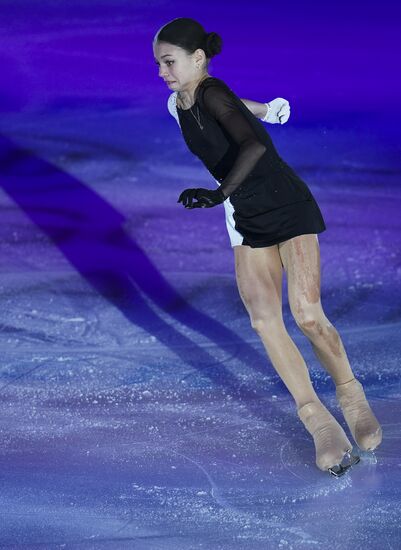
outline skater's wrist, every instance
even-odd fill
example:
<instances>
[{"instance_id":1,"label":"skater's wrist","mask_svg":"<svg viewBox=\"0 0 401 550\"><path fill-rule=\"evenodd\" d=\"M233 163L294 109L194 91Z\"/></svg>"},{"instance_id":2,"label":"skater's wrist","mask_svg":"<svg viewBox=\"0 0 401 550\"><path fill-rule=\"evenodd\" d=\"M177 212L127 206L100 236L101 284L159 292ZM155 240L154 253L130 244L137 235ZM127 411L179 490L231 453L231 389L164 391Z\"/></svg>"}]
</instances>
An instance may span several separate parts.
<instances>
[{"instance_id":1,"label":"skater's wrist","mask_svg":"<svg viewBox=\"0 0 401 550\"><path fill-rule=\"evenodd\" d=\"M267 107L266 103L254 101L249 99L241 98L240 98L247 108L251 111L254 116L260 119L264 117L268 114L266 111Z\"/></svg>"},{"instance_id":2,"label":"skater's wrist","mask_svg":"<svg viewBox=\"0 0 401 550\"><path fill-rule=\"evenodd\" d=\"M271 110L271 108L270 103L264 103L260 105L264 106L262 108L262 113L259 118L263 121L265 121L266 122L268 117Z\"/></svg>"}]
</instances>

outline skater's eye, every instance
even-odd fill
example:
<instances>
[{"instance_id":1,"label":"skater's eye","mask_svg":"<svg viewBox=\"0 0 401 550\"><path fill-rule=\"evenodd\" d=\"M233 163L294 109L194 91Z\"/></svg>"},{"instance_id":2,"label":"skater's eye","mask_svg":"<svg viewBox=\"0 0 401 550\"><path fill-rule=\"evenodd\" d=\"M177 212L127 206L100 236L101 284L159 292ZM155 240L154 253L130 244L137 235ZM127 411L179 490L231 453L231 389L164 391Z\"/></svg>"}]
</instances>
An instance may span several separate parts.
<instances>
[{"instance_id":1,"label":"skater's eye","mask_svg":"<svg viewBox=\"0 0 401 550\"><path fill-rule=\"evenodd\" d=\"M167 60L166 63L169 67L168 63L169 65L169 63L173 63L175 62L171 60ZM156 63L155 61L156 65L159 65L159 62L156 61Z\"/></svg>"}]
</instances>

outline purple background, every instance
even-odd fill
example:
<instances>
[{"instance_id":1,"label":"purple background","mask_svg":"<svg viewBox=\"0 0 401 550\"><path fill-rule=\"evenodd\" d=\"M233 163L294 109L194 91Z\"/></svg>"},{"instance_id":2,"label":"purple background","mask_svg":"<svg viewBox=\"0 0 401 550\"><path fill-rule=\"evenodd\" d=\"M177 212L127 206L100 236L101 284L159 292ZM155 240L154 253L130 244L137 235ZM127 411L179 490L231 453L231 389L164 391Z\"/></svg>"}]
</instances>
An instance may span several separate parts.
<instances>
[{"instance_id":1,"label":"purple background","mask_svg":"<svg viewBox=\"0 0 401 550\"><path fill-rule=\"evenodd\" d=\"M175 2L173 8L169 2L113 1L82 2L2 0L2 39L2 110L35 109L76 100L119 101L123 104L152 106L159 113L167 91L159 84L151 46L152 38L159 27L175 17L184 16L193 17L201 22L207 31L216 31L223 37L223 52L212 60L211 70L230 83L240 96L275 97L280 94L294 103L293 122L323 120L325 116L335 114L340 117L357 113L367 117L384 117L389 127L394 110L400 116L400 76L398 72L400 4L395 2L369 3L342 1L324 5L318 2L253 2L249 10L242 4L204 2L201 9L195 9L185 2Z\"/></svg>"},{"instance_id":2,"label":"purple background","mask_svg":"<svg viewBox=\"0 0 401 550\"><path fill-rule=\"evenodd\" d=\"M397 39L401 8L398 3L312 2L238 4L205 2L200 6L177 2L1 0L0 13L0 291L0 347L3 353L0 374L1 453L0 548L36 547L173 549L360 548L396 548L399 543L400 441L400 198L400 80ZM167 111L168 87L159 79L151 42L161 25L178 16L192 17L223 37L223 52L212 60L209 72L227 82L239 97L262 101L284 96L291 104L291 116L284 126L265 124L281 156L304 178L320 205L328 229L321 234L322 302L326 315L341 334L351 365L383 427L384 441L374 454L365 453L349 474L337 480L315 468L313 442L297 418L294 403L272 366L250 324L235 284L233 256L221 208L186 211L175 200L187 186L213 187L214 182L202 164L187 149L176 122ZM284 276L283 313L288 331L304 356L320 398L346 427L335 401L333 382L320 366L289 312Z\"/></svg>"}]
</instances>

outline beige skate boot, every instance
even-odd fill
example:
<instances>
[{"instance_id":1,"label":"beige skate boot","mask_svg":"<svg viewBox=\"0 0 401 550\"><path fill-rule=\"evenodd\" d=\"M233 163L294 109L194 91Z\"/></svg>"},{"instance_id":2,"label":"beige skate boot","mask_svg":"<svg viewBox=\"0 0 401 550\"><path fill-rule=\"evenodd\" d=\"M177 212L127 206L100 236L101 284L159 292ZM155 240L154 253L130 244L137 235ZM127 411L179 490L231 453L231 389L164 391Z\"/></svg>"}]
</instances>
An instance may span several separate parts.
<instances>
[{"instance_id":1,"label":"beige skate boot","mask_svg":"<svg viewBox=\"0 0 401 550\"><path fill-rule=\"evenodd\" d=\"M336 386L336 396L353 437L355 441L362 450L373 450L382 442L382 429L368 403L361 383L355 379L343 384Z\"/></svg>"},{"instance_id":2,"label":"beige skate boot","mask_svg":"<svg viewBox=\"0 0 401 550\"><path fill-rule=\"evenodd\" d=\"M316 456L316 463L319 469L329 472L337 477L344 474L351 466L360 461L359 456L350 455L353 447L343 429L334 417L320 401L312 401L302 406L297 412L299 417L313 438L315 446Z\"/></svg>"}]
</instances>

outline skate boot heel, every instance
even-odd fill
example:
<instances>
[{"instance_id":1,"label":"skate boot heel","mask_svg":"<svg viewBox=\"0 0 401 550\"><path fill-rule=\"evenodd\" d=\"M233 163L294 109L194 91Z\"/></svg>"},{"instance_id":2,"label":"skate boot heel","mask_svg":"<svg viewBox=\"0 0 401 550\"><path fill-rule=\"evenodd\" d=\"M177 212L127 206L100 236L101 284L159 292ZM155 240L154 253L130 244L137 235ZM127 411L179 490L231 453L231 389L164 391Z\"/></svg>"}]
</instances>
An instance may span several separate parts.
<instances>
[{"instance_id":1,"label":"skate boot heel","mask_svg":"<svg viewBox=\"0 0 401 550\"><path fill-rule=\"evenodd\" d=\"M336 386L336 397L352 435L356 443L362 450L368 451L372 451L382 442L382 429L367 400L361 383L355 379L343 384Z\"/></svg>"},{"instance_id":2,"label":"skate boot heel","mask_svg":"<svg viewBox=\"0 0 401 550\"><path fill-rule=\"evenodd\" d=\"M308 432L312 435L314 441L316 454L316 465L323 471L328 471L333 475L337 477L342 475L353 465L360 461L359 456L351 454L353 447L341 426L321 402L313 401L302 406L297 412L300 419L303 423Z\"/></svg>"},{"instance_id":3,"label":"skate boot heel","mask_svg":"<svg viewBox=\"0 0 401 550\"><path fill-rule=\"evenodd\" d=\"M358 455L351 452L347 452L344 457L341 463L333 466L334 467L329 468L329 472L335 477L339 477L346 473L347 470L360 461L360 457Z\"/></svg>"}]
</instances>

